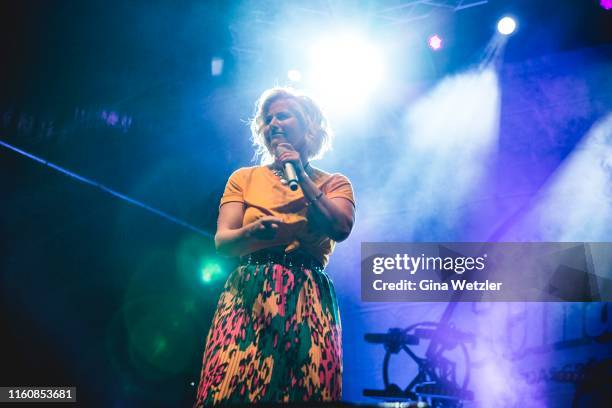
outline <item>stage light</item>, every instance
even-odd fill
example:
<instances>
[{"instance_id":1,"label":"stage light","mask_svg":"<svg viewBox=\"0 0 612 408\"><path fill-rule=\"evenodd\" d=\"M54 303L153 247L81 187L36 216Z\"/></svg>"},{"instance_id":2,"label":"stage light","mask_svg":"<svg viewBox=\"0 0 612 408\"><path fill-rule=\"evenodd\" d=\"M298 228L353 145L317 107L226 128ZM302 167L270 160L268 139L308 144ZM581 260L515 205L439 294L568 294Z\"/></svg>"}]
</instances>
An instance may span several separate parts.
<instances>
[{"instance_id":1,"label":"stage light","mask_svg":"<svg viewBox=\"0 0 612 408\"><path fill-rule=\"evenodd\" d=\"M435 34L428 39L428 43L431 49L435 51L441 49L442 45L442 39L436 34Z\"/></svg>"},{"instance_id":2,"label":"stage light","mask_svg":"<svg viewBox=\"0 0 612 408\"><path fill-rule=\"evenodd\" d=\"M379 85L383 76L383 57L380 48L373 45L362 35L350 33L345 33L338 35L331 34L315 44L310 50L311 68L309 78L312 82L312 89L315 96L328 109L337 111L340 107L345 112L364 101L369 94Z\"/></svg>"},{"instance_id":3,"label":"stage light","mask_svg":"<svg viewBox=\"0 0 612 408\"><path fill-rule=\"evenodd\" d=\"M515 20L513 18L506 16L499 20L497 26L497 30L503 35L508 35L512 34L515 30L517 25Z\"/></svg>"},{"instance_id":4,"label":"stage light","mask_svg":"<svg viewBox=\"0 0 612 408\"><path fill-rule=\"evenodd\" d=\"M209 263L202 268L201 273L201 281L207 284L217 279L223 275L222 270L219 264L215 263Z\"/></svg>"},{"instance_id":5,"label":"stage light","mask_svg":"<svg viewBox=\"0 0 612 408\"><path fill-rule=\"evenodd\" d=\"M293 82L297 82L301 81L302 77L302 76L301 72L295 69L292 69L288 71L287 76L289 80Z\"/></svg>"},{"instance_id":6,"label":"stage light","mask_svg":"<svg viewBox=\"0 0 612 408\"><path fill-rule=\"evenodd\" d=\"M612 9L612 0L600 0L600 4L603 9L608 10Z\"/></svg>"},{"instance_id":7,"label":"stage light","mask_svg":"<svg viewBox=\"0 0 612 408\"><path fill-rule=\"evenodd\" d=\"M214 57L211 61L211 72L212 76L219 76L221 75L223 71L224 61L222 58Z\"/></svg>"}]
</instances>

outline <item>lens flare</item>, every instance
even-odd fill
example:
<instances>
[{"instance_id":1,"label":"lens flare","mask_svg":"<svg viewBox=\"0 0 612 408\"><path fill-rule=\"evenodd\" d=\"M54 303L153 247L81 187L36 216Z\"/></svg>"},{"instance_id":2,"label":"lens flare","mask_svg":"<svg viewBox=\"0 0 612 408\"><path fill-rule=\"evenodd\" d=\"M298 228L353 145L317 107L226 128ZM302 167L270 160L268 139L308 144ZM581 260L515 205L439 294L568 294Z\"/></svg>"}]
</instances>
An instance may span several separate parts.
<instances>
[{"instance_id":1,"label":"lens flare","mask_svg":"<svg viewBox=\"0 0 612 408\"><path fill-rule=\"evenodd\" d=\"M214 281L219 278L223 274L222 269L220 265L216 263L209 263L202 268L201 273L201 278L202 282L206 283L210 283Z\"/></svg>"}]
</instances>

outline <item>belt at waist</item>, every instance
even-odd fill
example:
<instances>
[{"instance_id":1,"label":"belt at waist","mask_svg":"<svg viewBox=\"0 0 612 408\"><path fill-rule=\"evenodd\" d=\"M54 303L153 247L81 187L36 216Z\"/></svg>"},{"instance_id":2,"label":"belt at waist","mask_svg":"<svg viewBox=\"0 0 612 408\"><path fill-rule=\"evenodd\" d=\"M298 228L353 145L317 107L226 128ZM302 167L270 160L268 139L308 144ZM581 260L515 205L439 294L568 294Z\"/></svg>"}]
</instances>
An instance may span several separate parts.
<instances>
[{"instance_id":1,"label":"belt at waist","mask_svg":"<svg viewBox=\"0 0 612 408\"><path fill-rule=\"evenodd\" d=\"M284 253L285 252L273 251L264 249L241 257L240 262L241 265L262 264L272 263L290 267L302 267L306 269L322 271L324 269L321 263L311 256L302 252Z\"/></svg>"}]
</instances>

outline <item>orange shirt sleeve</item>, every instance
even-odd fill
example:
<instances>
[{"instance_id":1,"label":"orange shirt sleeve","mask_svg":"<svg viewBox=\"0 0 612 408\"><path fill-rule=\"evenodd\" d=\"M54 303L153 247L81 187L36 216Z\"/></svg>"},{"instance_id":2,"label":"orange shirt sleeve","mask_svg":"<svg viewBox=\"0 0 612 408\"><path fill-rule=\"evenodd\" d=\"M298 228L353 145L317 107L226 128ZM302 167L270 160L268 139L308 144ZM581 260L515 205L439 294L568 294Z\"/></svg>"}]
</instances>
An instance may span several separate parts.
<instances>
[{"instance_id":1,"label":"orange shirt sleeve","mask_svg":"<svg viewBox=\"0 0 612 408\"><path fill-rule=\"evenodd\" d=\"M228 180L222 197L220 201L220 207L224 204L228 202L245 202L244 195L244 191L247 185L249 169L245 168L242 168L237 170L230 176Z\"/></svg>"},{"instance_id":2,"label":"orange shirt sleeve","mask_svg":"<svg viewBox=\"0 0 612 408\"><path fill-rule=\"evenodd\" d=\"M344 198L348 200L355 205L355 200L353 191L352 186L348 178L343 175L339 174L333 174L329 180L324 187L324 191L325 195L329 198Z\"/></svg>"}]
</instances>

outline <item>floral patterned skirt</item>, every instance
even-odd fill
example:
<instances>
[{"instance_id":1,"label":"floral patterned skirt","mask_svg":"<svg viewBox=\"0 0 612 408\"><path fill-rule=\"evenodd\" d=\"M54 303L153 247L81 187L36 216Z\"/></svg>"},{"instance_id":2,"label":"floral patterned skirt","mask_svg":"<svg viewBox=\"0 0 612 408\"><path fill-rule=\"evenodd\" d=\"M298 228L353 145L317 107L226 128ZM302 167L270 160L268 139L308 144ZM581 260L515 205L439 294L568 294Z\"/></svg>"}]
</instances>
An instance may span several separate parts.
<instances>
[{"instance_id":1,"label":"floral patterned skirt","mask_svg":"<svg viewBox=\"0 0 612 408\"><path fill-rule=\"evenodd\" d=\"M342 373L341 326L335 291L327 275L322 270L273 264L257 265L250 264L240 266L231 273L225 285L208 335L195 407L223 404L234 404L265 402L316 401L333 401L341 399Z\"/></svg>"}]
</instances>

